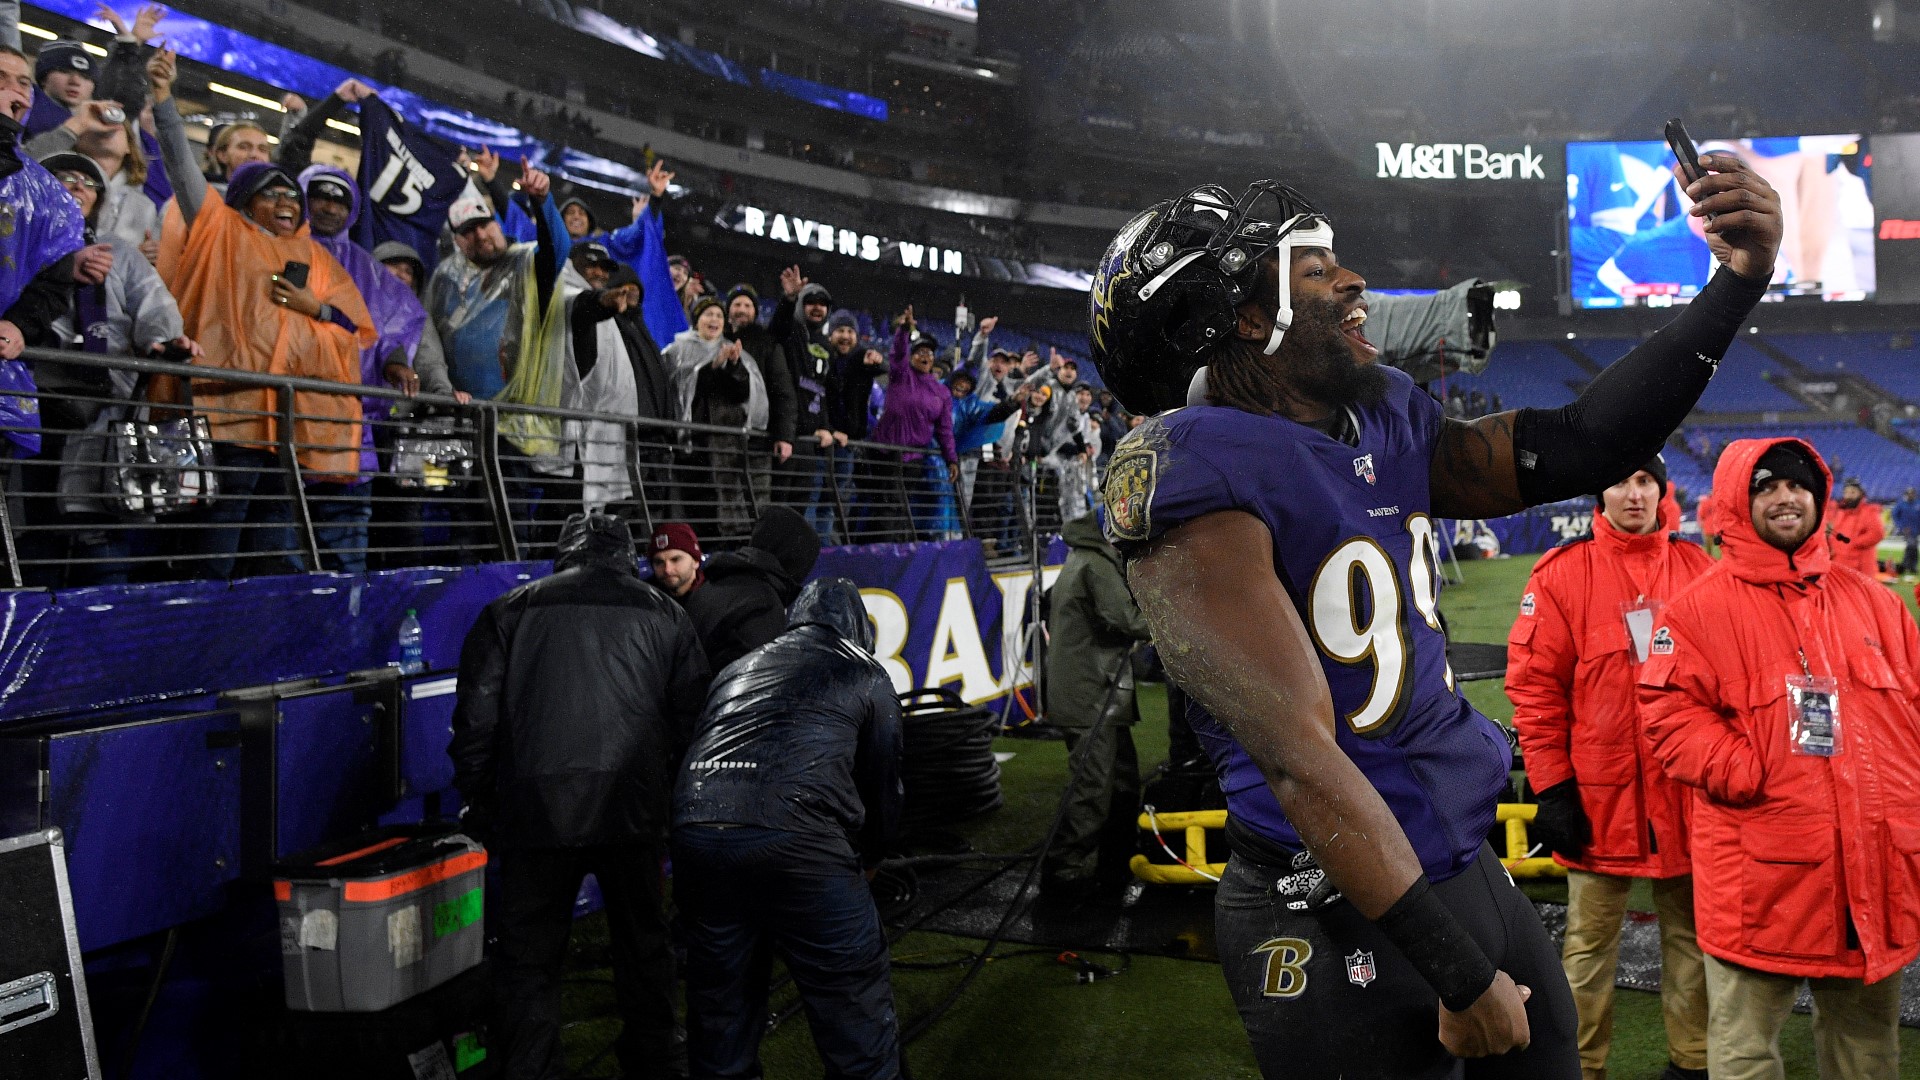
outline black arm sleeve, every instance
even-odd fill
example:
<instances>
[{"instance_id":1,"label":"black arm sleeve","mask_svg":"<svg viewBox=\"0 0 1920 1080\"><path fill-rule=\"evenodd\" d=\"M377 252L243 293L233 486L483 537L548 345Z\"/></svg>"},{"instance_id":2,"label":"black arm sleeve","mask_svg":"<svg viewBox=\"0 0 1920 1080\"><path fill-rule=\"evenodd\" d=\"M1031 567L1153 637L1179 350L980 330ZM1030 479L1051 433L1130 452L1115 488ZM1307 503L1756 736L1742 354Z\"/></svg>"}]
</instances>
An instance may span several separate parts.
<instances>
[{"instance_id":1,"label":"black arm sleeve","mask_svg":"<svg viewBox=\"0 0 1920 1080\"><path fill-rule=\"evenodd\" d=\"M1655 335L1601 372L1575 401L1558 410L1522 409L1515 418L1513 442L1519 493L1529 506L1599 492L1633 473L1655 455L1692 410L1738 330L1765 291L1765 282L1752 282L1723 268L1685 309Z\"/></svg>"}]
</instances>

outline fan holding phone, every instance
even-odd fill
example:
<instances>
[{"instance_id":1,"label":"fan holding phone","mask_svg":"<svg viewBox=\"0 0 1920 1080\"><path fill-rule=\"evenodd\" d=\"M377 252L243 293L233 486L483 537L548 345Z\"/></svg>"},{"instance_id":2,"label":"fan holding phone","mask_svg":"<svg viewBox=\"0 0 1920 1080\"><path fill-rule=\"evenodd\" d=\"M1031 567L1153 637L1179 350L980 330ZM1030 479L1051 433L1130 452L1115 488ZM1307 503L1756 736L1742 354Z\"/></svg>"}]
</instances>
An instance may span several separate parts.
<instances>
[{"instance_id":1,"label":"fan holding phone","mask_svg":"<svg viewBox=\"0 0 1920 1080\"><path fill-rule=\"evenodd\" d=\"M317 319L322 317L324 306L319 299L307 286L310 267L305 263L297 261L288 261L279 272L270 278L270 286L275 302L295 312Z\"/></svg>"},{"instance_id":2,"label":"fan holding phone","mask_svg":"<svg viewBox=\"0 0 1920 1080\"><path fill-rule=\"evenodd\" d=\"M204 182L170 101L158 106L163 156L175 185L176 205L186 238L165 275L190 337L204 344L208 366L361 385L360 352L378 341L374 323L355 284L337 260L305 233L305 198L294 178L274 164L247 163L234 170L223 198ZM297 566L283 464L278 457L278 445L290 436L308 483L354 484L359 480L362 413L358 396L295 391L293 431L282 432L272 390L201 382L195 386L194 406L208 421L223 491L211 510L199 553L205 573L218 578L232 573L239 550L276 555L281 563Z\"/></svg>"}]
</instances>

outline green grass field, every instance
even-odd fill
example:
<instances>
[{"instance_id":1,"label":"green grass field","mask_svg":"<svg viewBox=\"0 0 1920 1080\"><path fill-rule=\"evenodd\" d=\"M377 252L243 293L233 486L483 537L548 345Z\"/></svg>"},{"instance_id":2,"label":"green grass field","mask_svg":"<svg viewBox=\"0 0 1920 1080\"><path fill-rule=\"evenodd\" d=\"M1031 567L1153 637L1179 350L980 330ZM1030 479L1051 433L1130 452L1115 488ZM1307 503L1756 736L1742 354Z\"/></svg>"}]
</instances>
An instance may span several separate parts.
<instances>
[{"instance_id":1,"label":"green grass field","mask_svg":"<svg viewBox=\"0 0 1920 1080\"><path fill-rule=\"evenodd\" d=\"M1125 975L1086 986L1075 984L1071 971L1046 956L1028 955L992 962L944 1019L908 1049L915 1080L1078 1080L1088 1077L1151 1080L1173 1077L1254 1078L1258 1074L1215 964L1140 955ZM1002 767L1006 804L1001 810L960 830L979 851L1013 852L1041 838L1066 777L1064 746L1057 742L1003 740L1000 748L1016 755ZM1465 563L1465 585L1446 589L1442 604L1457 640L1503 643L1533 557ZM610 973L586 964L569 980L566 1003L568 1060L574 1071L594 1078L619 1075L608 1046L616 1030ZM1612 1080L1655 1080L1667 1061L1657 995L1621 989L1618 994ZM802 1080L822 1074L802 1017L796 1016L769 1036L762 1050L768 1080ZM899 1015L909 1024L944 998L962 972L954 968L931 972L896 970L893 977ZM1134 731L1144 771L1165 757L1165 701L1158 687L1142 690L1143 723ZM960 957L980 942L936 934L912 934L897 944L895 959L929 961ZM1815 1076L1809 1018L1795 1015L1782 1039L1789 1077ZM1505 722L1512 712L1497 681L1467 684L1468 697L1489 715ZM604 920L596 915L576 928L576 954L603 957ZM1920 1033L1904 1029L1901 1077L1920 1080ZM1563 886L1542 883L1536 895L1565 898ZM794 1000L790 989L775 995L775 1011Z\"/></svg>"}]
</instances>

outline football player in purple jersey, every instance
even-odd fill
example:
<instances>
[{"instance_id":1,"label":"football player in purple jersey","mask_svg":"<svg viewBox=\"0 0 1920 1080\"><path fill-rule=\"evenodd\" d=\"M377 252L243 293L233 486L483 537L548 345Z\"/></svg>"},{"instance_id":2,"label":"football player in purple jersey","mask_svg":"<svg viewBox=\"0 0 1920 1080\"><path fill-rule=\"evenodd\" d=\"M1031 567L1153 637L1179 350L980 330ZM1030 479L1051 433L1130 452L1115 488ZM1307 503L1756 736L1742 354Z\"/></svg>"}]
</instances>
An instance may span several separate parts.
<instances>
[{"instance_id":1,"label":"football player in purple jersey","mask_svg":"<svg viewBox=\"0 0 1920 1080\"><path fill-rule=\"evenodd\" d=\"M1128 558L1130 582L1228 799L1231 859L1215 900L1222 967L1266 1077L1578 1078L1571 999L1554 946L1485 840L1508 784L1508 741L1455 691L1438 610L1438 518L1487 518L1605 488L1638 468L1685 418L1768 281L1781 237L1780 205L1771 187L1734 157L1714 154L1690 190L1722 268L1699 296L1664 329L1597 377L1572 405L1453 421L1403 373L1379 364L1365 328L1364 281L1336 258L1331 224L1294 189L1266 180L1236 199L1212 185L1150 208L1121 230L1095 274L1091 299L1093 361L1127 410L1152 416L1116 449L1105 483L1108 534Z\"/></svg>"}]
</instances>

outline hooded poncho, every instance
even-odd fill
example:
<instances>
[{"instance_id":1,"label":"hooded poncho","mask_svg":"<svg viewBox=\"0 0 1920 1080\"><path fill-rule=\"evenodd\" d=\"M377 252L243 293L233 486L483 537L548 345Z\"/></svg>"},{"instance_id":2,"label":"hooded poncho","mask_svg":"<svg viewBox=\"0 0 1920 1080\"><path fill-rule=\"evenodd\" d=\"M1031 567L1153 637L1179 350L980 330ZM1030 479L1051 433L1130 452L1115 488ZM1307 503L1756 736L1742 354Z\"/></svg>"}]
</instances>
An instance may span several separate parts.
<instances>
[{"instance_id":1,"label":"hooded poncho","mask_svg":"<svg viewBox=\"0 0 1920 1080\"><path fill-rule=\"evenodd\" d=\"M165 280L179 304L186 334L203 345L210 364L273 375L303 377L360 385L359 353L377 340L372 318L346 270L304 230L286 238L274 237L225 201L206 200L190 224L182 251ZM313 480L351 480L358 472L361 408L357 397L296 391L293 439L300 447L297 458ZM216 439L265 449L281 438L272 390L248 387L221 390L217 384L196 385L195 403L207 417ZM269 280L290 261L309 265L308 289L355 324L353 335L337 324L319 321L275 303ZM235 175L231 191L257 190L265 165L244 165Z\"/></svg>"},{"instance_id":2,"label":"hooded poncho","mask_svg":"<svg viewBox=\"0 0 1920 1080\"><path fill-rule=\"evenodd\" d=\"M312 165L300 173L299 186L304 193L316 178L325 176L341 184L349 197L349 210L345 226L335 236L312 235L313 242L328 251L346 272L366 304L378 340L360 351L361 382L366 385L385 385L384 365L398 351L404 363L411 365L427 319L425 309L407 286L375 261L369 252L348 237L363 207L359 189L352 177L343 170L327 165ZM392 401L384 398L362 399L363 415L370 420L384 419L391 413ZM361 457L364 469L374 468L370 450ZM371 447L371 427L364 442Z\"/></svg>"}]
</instances>

